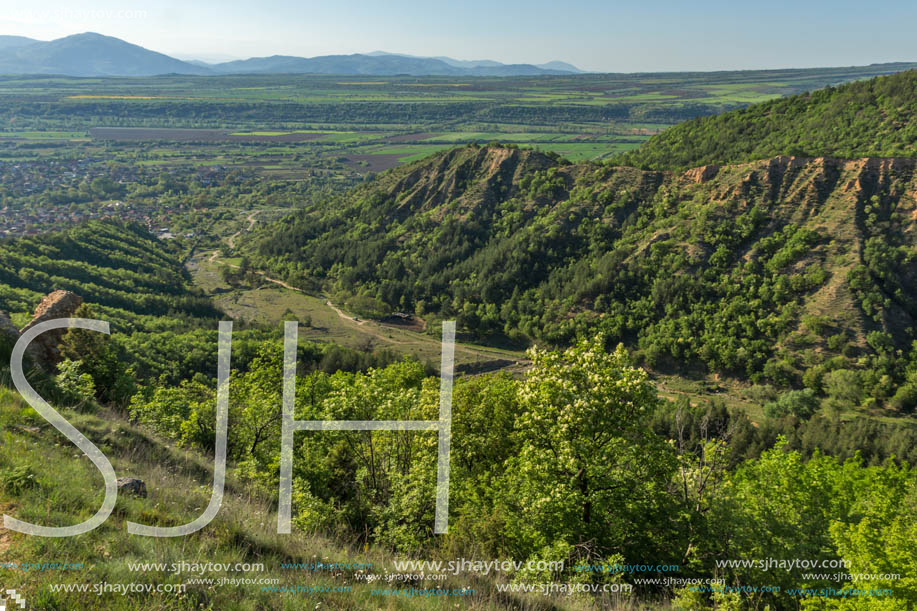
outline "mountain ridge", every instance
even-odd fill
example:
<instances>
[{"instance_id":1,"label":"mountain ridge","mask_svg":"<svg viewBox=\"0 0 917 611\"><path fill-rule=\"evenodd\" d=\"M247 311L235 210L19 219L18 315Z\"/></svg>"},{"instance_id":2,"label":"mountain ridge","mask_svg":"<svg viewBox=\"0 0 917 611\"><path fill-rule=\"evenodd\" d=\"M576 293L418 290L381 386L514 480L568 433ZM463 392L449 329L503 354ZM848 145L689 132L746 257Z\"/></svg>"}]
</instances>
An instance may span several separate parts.
<instances>
[{"instance_id":1,"label":"mountain ridge","mask_svg":"<svg viewBox=\"0 0 917 611\"><path fill-rule=\"evenodd\" d=\"M703 166L682 172L568 162L554 155L509 147L466 147L445 152L390 172L351 193L264 229L247 248L258 263L295 285L372 298L388 309L457 319L465 331L479 336L504 335L513 340L568 344L581 334L601 331L609 342L624 342L651 366L664 368L694 362L714 371L790 386L831 359L871 353L878 341L907 350L917 328L917 295L912 253L917 245L917 160L888 158L841 159L782 156L729 166Z\"/></svg>"},{"instance_id":2,"label":"mountain ridge","mask_svg":"<svg viewBox=\"0 0 917 611\"><path fill-rule=\"evenodd\" d=\"M415 58L422 59L433 59L441 61L455 67L464 68L476 68L481 67L494 68L506 66L521 65L519 64L507 64L498 61L485 59L483 60L460 60L445 56L421 56L399 53L393 53L382 51L375 51L364 54L371 56L394 56ZM579 74L585 74L586 72L567 62L555 60L539 64L523 64L546 70L554 70Z\"/></svg>"},{"instance_id":3,"label":"mountain ridge","mask_svg":"<svg viewBox=\"0 0 917 611\"><path fill-rule=\"evenodd\" d=\"M30 44L41 42L35 39L20 36L0 35L0 50L24 46Z\"/></svg>"},{"instance_id":4,"label":"mountain ridge","mask_svg":"<svg viewBox=\"0 0 917 611\"><path fill-rule=\"evenodd\" d=\"M173 73L200 75L209 73L206 69L172 58L164 54L149 50L114 37L88 32L49 41L41 41L0 49L0 74L63 74L73 76L146 76Z\"/></svg>"},{"instance_id":5,"label":"mountain ridge","mask_svg":"<svg viewBox=\"0 0 917 611\"><path fill-rule=\"evenodd\" d=\"M343 74L389 76L405 74L413 76L489 76L560 75L573 73L555 62L551 67L539 67L529 64L462 65L459 61L448 58L453 64L438 58L422 58L390 54L376 56L360 54L319 56L310 58L278 55L217 63L183 61L120 39L91 32L87 32L49 41L42 41L13 36L0 37L0 74L54 74L85 77L100 76L153 76L167 74L208 75L239 74Z\"/></svg>"}]
</instances>

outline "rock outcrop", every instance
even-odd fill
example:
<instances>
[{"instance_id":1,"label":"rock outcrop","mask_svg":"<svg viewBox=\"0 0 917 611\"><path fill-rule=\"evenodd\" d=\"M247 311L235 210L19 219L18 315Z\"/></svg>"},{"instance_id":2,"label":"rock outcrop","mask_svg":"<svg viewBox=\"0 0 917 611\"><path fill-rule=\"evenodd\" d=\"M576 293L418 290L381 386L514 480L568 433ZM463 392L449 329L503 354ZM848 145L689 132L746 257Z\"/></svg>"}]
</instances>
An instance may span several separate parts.
<instances>
[{"instance_id":1,"label":"rock outcrop","mask_svg":"<svg viewBox=\"0 0 917 611\"><path fill-rule=\"evenodd\" d=\"M684 176L695 183L703 183L715 178L721 168L716 165L705 165L689 170L684 173Z\"/></svg>"},{"instance_id":2,"label":"rock outcrop","mask_svg":"<svg viewBox=\"0 0 917 611\"><path fill-rule=\"evenodd\" d=\"M59 290L51 293L42 300L36 309L31 322L22 329L20 333L24 333L38 324L50 320L71 317L83 302L81 297L69 291ZM55 329L41 334L33 340L29 347L28 352L32 359L44 367L51 368L62 360L58 346L67 329Z\"/></svg>"},{"instance_id":3,"label":"rock outcrop","mask_svg":"<svg viewBox=\"0 0 917 611\"><path fill-rule=\"evenodd\" d=\"M147 489L144 481L134 478L123 477L118 479L117 482L119 492L131 494L143 498L147 498Z\"/></svg>"}]
</instances>

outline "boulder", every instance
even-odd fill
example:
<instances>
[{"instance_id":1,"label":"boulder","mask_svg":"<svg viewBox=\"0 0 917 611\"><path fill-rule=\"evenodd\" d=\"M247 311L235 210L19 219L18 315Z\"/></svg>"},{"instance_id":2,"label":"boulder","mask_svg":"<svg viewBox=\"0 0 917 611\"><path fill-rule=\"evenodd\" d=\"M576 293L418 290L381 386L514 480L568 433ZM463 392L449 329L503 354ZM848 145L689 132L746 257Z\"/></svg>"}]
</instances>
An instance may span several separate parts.
<instances>
[{"instance_id":1,"label":"boulder","mask_svg":"<svg viewBox=\"0 0 917 611\"><path fill-rule=\"evenodd\" d=\"M117 479L118 491L134 495L143 498L147 497L146 483L139 479L125 477Z\"/></svg>"}]
</instances>

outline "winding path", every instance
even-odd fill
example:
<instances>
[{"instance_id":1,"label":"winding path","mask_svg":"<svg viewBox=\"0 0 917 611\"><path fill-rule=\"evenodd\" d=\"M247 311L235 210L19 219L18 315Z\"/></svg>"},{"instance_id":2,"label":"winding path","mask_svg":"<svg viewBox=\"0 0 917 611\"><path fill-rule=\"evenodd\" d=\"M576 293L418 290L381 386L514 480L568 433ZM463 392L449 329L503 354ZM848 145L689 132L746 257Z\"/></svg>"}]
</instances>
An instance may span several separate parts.
<instances>
[{"instance_id":1,"label":"winding path","mask_svg":"<svg viewBox=\"0 0 917 611\"><path fill-rule=\"evenodd\" d=\"M255 223L255 217L263 210L256 210L249 215L246 219L249 224L247 231L252 231ZM235 248L235 239L241 234L243 230L241 229L235 233L227 238L227 243L230 248Z\"/></svg>"},{"instance_id":2,"label":"winding path","mask_svg":"<svg viewBox=\"0 0 917 611\"><path fill-rule=\"evenodd\" d=\"M326 300L324 303L337 313L340 318L351 321L359 325L365 324L366 320L358 320L354 317L348 316L340 310L340 309L333 305L331 301Z\"/></svg>"},{"instance_id":3,"label":"winding path","mask_svg":"<svg viewBox=\"0 0 917 611\"><path fill-rule=\"evenodd\" d=\"M477 357L504 358L514 360L516 365L528 362L524 360L514 359L503 354L490 352L485 349L466 347L458 343L454 346L456 351ZM384 334L374 324L363 328L361 332L389 344L400 345L411 343L406 341L399 341ZM340 318L359 326L365 325L368 321L349 316L337 307L329 300L325 300L325 305L332 309ZM262 271L254 272L263 279L267 281L287 289L305 294L303 290L292 286L284 281L269 277ZM208 261L215 264L219 251L213 251ZM239 266L230 263L221 263L238 270Z\"/></svg>"}]
</instances>

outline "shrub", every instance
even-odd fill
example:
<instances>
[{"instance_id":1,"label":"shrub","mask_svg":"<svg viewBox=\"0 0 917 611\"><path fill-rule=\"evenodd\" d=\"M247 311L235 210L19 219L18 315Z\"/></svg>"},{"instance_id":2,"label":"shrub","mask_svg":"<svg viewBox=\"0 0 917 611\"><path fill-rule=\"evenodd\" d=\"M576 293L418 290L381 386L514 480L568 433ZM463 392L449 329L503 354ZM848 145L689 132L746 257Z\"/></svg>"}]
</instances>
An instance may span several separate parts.
<instances>
[{"instance_id":1,"label":"shrub","mask_svg":"<svg viewBox=\"0 0 917 611\"><path fill-rule=\"evenodd\" d=\"M823 385L826 393L829 397L849 406L855 406L861 403L863 396L863 390L861 376L858 371L846 369L838 369L825 375L823 379Z\"/></svg>"},{"instance_id":2,"label":"shrub","mask_svg":"<svg viewBox=\"0 0 917 611\"><path fill-rule=\"evenodd\" d=\"M58 374L55 379L58 387L62 394L62 399L72 405L77 405L81 406L93 400L96 395L96 388L94 380L90 374L83 371L82 360L73 361L66 359L58 365Z\"/></svg>"},{"instance_id":3,"label":"shrub","mask_svg":"<svg viewBox=\"0 0 917 611\"><path fill-rule=\"evenodd\" d=\"M891 400L891 407L898 411L909 414L914 412L917 407L917 373L913 373L909 378L906 383L899 387L897 391Z\"/></svg>"},{"instance_id":4,"label":"shrub","mask_svg":"<svg viewBox=\"0 0 917 611\"><path fill-rule=\"evenodd\" d=\"M796 390L783 393L777 400L767 403L763 408L765 415L771 418L779 418L788 415L792 415L802 419L808 419L816 412L819 406L819 401L813 389L807 389L801 390Z\"/></svg>"}]
</instances>

